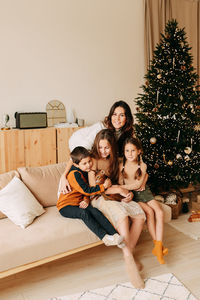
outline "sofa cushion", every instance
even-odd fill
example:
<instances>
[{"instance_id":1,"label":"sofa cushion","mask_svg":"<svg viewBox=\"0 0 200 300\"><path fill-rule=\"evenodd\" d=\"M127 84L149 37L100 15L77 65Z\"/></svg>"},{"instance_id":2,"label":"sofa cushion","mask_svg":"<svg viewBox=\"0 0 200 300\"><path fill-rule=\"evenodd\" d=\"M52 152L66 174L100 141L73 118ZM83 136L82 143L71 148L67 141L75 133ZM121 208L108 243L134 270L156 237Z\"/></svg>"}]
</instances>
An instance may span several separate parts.
<instances>
[{"instance_id":1,"label":"sofa cushion","mask_svg":"<svg viewBox=\"0 0 200 300\"><path fill-rule=\"evenodd\" d=\"M23 181L29 189L37 199L42 205L44 207L52 206L56 204L57 200L57 193L59 181L61 176L65 169L66 163L57 163L59 164L55 164L39 167L24 167L18 168L18 171Z\"/></svg>"},{"instance_id":2,"label":"sofa cushion","mask_svg":"<svg viewBox=\"0 0 200 300\"><path fill-rule=\"evenodd\" d=\"M15 176L19 178L20 176L18 172L14 170L12 171L10 171L6 173L0 174L0 190L6 186ZM0 219L7 217L7 216L0 211Z\"/></svg>"},{"instance_id":3,"label":"sofa cushion","mask_svg":"<svg viewBox=\"0 0 200 300\"><path fill-rule=\"evenodd\" d=\"M24 230L14 224L7 218L1 220L0 241L1 241L0 254L0 272L22 265L48 257L84 246L99 241L99 238L91 231L87 227L81 220L65 218L60 215L56 207L57 206L46 208L46 213L42 214L39 218L36 218L34 222Z\"/></svg>"},{"instance_id":4,"label":"sofa cushion","mask_svg":"<svg viewBox=\"0 0 200 300\"><path fill-rule=\"evenodd\" d=\"M14 177L0 192L0 208L3 213L15 224L25 228L32 223L35 218L45 212L45 211L39 202L35 198L22 181L18 177Z\"/></svg>"}]
</instances>

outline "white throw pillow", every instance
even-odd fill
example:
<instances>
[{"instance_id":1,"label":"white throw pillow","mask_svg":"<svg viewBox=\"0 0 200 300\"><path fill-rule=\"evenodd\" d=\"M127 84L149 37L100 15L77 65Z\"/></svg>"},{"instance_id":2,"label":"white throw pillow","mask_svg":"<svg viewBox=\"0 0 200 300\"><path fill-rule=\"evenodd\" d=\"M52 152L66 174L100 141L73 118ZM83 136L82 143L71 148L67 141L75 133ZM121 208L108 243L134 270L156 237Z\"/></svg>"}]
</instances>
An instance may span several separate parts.
<instances>
[{"instance_id":1,"label":"white throw pillow","mask_svg":"<svg viewBox=\"0 0 200 300\"><path fill-rule=\"evenodd\" d=\"M42 206L33 195L25 185L19 178L15 177L0 191L0 211L4 213L12 222L24 228L31 224L36 217L39 216L45 212Z\"/></svg>"}]
</instances>

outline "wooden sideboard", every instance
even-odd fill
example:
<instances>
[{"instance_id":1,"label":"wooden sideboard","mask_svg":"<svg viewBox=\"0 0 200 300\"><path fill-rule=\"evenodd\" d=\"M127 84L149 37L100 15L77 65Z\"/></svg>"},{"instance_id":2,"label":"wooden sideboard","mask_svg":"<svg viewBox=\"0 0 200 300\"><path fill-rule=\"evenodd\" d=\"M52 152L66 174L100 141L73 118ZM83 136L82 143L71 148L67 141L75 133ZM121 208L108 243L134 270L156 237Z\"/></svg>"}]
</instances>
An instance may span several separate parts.
<instances>
[{"instance_id":1,"label":"wooden sideboard","mask_svg":"<svg viewBox=\"0 0 200 300\"><path fill-rule=\"evenodd\" d=\"M17 169L18 167L27 166L39 166L58 163L59 162L63 162L68 160L70 152L68 146L68 141L73 132L80 128L60 128L48 127L50 128L36 129L23 129L0 130L0 173L8 172L8 171Z\"/></svg>"}]
</instances>

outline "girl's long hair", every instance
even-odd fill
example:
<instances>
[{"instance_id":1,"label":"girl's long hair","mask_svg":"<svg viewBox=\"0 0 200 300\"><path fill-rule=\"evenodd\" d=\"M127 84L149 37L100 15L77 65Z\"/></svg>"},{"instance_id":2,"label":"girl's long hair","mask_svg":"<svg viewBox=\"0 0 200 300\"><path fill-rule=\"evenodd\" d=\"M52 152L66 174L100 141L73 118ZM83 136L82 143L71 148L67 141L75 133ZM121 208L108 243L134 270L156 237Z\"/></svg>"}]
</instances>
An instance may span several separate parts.
<instances>
[{"instance_id":1,"label":"girl's long hair","mask_svg":"<svg viewBox=\"0 0 200 300\"><path fill-rule=\"evenodd\" d=\"M125 147L127 144L131 144L135 146L137 149L141 151L137 158L138 164L138 168L135 174L135 178L133 179L140 179L142 175L141 166L141 159L143 150L142 147L141 143L137 138L129 137L128 139L127 137L124 143L123 150L123 166L122 171L121 171L124 178L127 176L124 170L126 161L125 152Z\"/></svg>"},{"instance_id":2,"label":"girl's long hair","mask_svg":"<svg viewBox=\"0 0 200 300\"><path fill-rule=\"evenodd\" d=\"M110 155L109 156L110 162L110 166L108 172L109 172L109 176L112 182L117 182L118 176L118 166L119 168L118 161L117 150L117 146L116 142L115 137L112 131L108 129L103 129L97 134L95 138L94 143L91 150L92 157L93 157L98 160L99 159L101 159L101 155L99 150L99 146L100 140L107 140L110 145L111 149Z\"/></svg>"},{"instance_id":3,"label":"girl's long hair","mask_svg":"<svg viewBox=\"0 0 200 300\"><path fill-rule=\"evenodd\" d=\"M132 136L133 134L133 125L134 121L132 113L130 108L128 104L125 102L121 100L116 102L112 105L112 106L110 110L109 115L104 119L104 123L107 128L112 130L114 131L115 129L113 125L112 124L111 119L114 112L117 107L121 107L124 109L126 118L126 122L122 129L122 132L127 132L127 130L130 134L128 135Z\"/></svg>"}]
</instances>

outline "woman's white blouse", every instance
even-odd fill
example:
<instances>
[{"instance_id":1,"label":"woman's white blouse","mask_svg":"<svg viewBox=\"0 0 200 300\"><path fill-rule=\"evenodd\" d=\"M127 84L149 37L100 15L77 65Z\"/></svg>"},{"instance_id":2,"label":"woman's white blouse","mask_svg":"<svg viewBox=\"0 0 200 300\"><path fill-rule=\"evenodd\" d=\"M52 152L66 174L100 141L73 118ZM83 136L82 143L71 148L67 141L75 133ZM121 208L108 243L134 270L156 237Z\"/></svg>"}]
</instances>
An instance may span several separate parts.
<instances>
[{"instance_id":1,"label":"woman's white blouse","mask_svg":"<svg viewBox=\"0 0 200 300\"><path fill-rule=\"evenodd\" d=\"M89 150L91 149L95 138L97 133L103 129L105 129L105 127L101 121L90 126L85 127L78 130L73 133L69 140L69 145L70 153L75 147L79 146L82 146Z\"/></svg>"}]
</instances>

